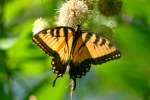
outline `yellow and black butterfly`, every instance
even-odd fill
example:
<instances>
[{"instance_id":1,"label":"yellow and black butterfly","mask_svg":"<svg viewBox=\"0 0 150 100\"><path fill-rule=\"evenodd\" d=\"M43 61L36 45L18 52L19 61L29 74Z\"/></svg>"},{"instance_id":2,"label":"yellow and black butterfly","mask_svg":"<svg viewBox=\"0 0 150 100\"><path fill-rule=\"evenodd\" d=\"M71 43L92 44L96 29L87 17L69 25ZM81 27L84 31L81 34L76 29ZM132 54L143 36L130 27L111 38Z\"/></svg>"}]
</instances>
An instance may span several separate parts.
<instances>
[{"instance_id":1,"label":"yellow and black butterfly","mask_svg":"<svg viewBox=\"0 0 150 100\"><path fill-rule=\"evenodd\" d=\"M45 51L48 55L53 57L51 62L53 71L57 74L57 76L53 83L54 86L55 84L55 82L58 77L63 76L67 69L68 70L70 77L70 78L74 80L75 83L76 79L76 78L80 78L84 75L90 70L91 64L100 64L106 62L110 60L115 59L120 57L120 53L117 49L117 48L112 45L109 40L108 40L103 37L99 36L95 33L89 32L83 32L78 28L75 32L75 29L68 27L64 27L60 26L60 27L51 28L40 31L40 32L33 36L33 42L36 44Z\"/></svg>"}]
</instances>

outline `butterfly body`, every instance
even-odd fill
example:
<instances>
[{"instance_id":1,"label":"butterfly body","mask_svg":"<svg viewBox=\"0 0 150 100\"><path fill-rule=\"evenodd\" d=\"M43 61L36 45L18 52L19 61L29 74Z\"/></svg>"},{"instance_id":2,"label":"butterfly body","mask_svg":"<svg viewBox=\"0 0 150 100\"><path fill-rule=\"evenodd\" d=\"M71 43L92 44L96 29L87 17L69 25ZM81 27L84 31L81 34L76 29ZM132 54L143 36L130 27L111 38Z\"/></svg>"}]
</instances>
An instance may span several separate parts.
<instances>
[{"instance_id":1,"label":"butterfly body","mask_svg":"<svg viewBox=\"0 0 150 100\"><path fill-rule=\"evenodd\" d=\"M57 74L58 77L63 76L63 75L69 67L69 72L70 78L75 80L76 78L80 78L84 75L90 70L91 64L100 64L106 62L110 60L115 59L120 57L120 53L117 49L116 47L112 46L110 42L106 39L97 35L96 33L88 32L83 32L79 29L76 30L72 28L68 27L64 27L60 26L62 27L57 27L43 30L35 35L33 37L33 42L36 44L45 51L48 55L53 57L51 62L53 71Z\"/></svg>"}]
</instances>

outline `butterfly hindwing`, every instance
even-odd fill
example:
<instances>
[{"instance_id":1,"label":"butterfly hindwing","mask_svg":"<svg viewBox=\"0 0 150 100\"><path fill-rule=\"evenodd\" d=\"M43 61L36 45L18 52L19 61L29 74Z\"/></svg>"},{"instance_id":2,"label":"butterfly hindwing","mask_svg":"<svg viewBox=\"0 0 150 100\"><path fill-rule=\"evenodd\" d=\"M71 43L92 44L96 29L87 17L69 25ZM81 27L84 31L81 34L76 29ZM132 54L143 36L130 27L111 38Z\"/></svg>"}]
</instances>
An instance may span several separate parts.
<instances>
[{"instance_id":1,"label":"butterfly hindwing","mask_svg":"<svg viewBox=\"0 0 150 100\"><path fill-rule=\"evenodd\" d=\"M60 74L64 74L66 69L67 62L70 57L70 54L72 46L73 37L74 29L66 27L55 27L57 28L47 29L42 31L33 36L33 41L49 55L49 56L53 56L52 63L52 67L55 73L59 75Z\"/></svg>"}]
</instances>

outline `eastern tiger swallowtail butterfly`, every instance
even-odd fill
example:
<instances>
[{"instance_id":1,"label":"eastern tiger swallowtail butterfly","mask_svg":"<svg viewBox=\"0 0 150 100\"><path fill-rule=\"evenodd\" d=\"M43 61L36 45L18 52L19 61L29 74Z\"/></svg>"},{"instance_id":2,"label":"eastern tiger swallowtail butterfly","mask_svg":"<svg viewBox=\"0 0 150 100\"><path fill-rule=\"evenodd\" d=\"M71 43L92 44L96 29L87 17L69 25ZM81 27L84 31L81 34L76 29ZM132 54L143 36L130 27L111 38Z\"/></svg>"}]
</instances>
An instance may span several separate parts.
<instances>
[{"instance_id":1,"label":"eastern tiger swallowtail butterfly","mask_svg":"<svg viewBox=\"0 0 150 100\"><path fill-rule=\"evenodd\" d=\"M41 31L33 36L33 42L36 44L48 54L48 55L53 57L52 60L51 65L52 63L52 69L55 74L57 74L57 76L53 83L54 86L55 84L55 82L58 77L63 76L63 75L69 67L68 73L69 71L70 78L74 80L75 84L76 78L80 78L84 75L90 70L91 64L95 64L94 65L103 63L113 59L119 58L120 57L120 53L115 46L113 46L110 42L110 41L103 37L99 36L95 33L89 32L83 32L79 29L78 28L75 32L75 29L68 27L64 27L60 26L62 27L58 27L46 29Z\"/></svg>"}]
</instances>

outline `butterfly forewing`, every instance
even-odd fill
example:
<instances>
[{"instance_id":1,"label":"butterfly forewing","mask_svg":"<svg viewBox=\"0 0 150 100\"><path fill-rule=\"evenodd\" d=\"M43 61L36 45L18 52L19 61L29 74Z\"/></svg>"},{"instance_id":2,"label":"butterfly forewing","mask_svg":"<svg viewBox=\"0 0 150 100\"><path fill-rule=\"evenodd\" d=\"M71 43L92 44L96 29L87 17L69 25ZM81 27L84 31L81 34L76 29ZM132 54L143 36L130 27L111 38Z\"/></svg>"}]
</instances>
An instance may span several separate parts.
<instances>
[{"instance_id":1,"label":"butterfly forewing","mask_svg":"<svg viewBox=\"0 0 150 100\"><path fill-rule=\"evenodd\" d=\"M66 27L58 27L51 29L47 29L42 31L38 33L34 36L33 37L33 41L49 55L52 56L57 57L55 56L60 57L56 59L60 59L60 60L63 64L67 63L67 59L68 60L70 56L70 52L72 47L73 36L74 30L70 28Z\"/></svg>"},{"instance_id":2,"label":"butterfly forewing","mask_svg":"<svg viewBox=\"0 0 150 100\"><path fill-rule=\"evenodd\" d=\"M88 48L88 52L89 51L92 58L89 59L92 59L93 64L99 64L103 62L105 62L112 59L118 58L120 57L120 53L115 46L111 45L109 40L108 40L103 37L98 36L96 33L89 34L89 33L83 33L83 34L82 38L84 39L86 43L86 47ZM83 35L85 34L85 36ZM87 36L88 34L89 36ZM86 38L88 37L88 39ZM86 41L87 40L89 41Z\"/></svg>"},{"instance_id":3,"label":"butterfly forewing","mask_svg":"<svg viewBox=\"0 0 150 100\"><path fill-rule=\"evenodd\" d=\"M98 64L103 63L101 62L105 62L112 59L118 58L120 57L120 53L115 46L111 45L109 40L106 39L97 35L98 34L94 33L84 32L86 33L82 33L82 35L78 40L74 51L73 58L73 62L76 63L82 63L80 62L88 60L89 63Z\"/></svg>"}]
</instances>

